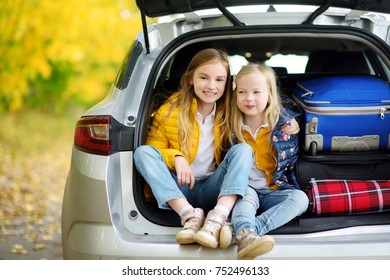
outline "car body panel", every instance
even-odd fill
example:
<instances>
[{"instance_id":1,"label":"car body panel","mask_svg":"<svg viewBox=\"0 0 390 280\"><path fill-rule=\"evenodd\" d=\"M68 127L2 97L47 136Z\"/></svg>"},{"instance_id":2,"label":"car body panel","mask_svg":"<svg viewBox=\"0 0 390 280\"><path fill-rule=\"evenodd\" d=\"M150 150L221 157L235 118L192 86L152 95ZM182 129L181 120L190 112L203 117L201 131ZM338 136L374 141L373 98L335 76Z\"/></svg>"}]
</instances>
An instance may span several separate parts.
<instances>
[{"instance_id":1,"label":"car body panel","mask_svg":"<svg viewBox=\"0 0 390 280\"><path fill-rule=\"evenodd\" d=\"M160 233L157 238L152 235L137 236L130 240L121 239L110 224L94 223L76 223L72 228L68 237L65 258L70 259L137 259L141 260L156 259L183 259L187 260L196 259L200 260L225 259L236 259L236 245L232 245L227 249L209 249L196 244L183 246L175 243L173 235L165 235ZM296 236L292 235L282 236L274 235L276 246L272 252L257 258L270 260L275 259L290 260L309 259L313 260L328 259L334 260L341 259L388 259L390 247L390 226L373 226L353 229L331 231L324 234L317 233Z\"/></svg>"}]
</instances>

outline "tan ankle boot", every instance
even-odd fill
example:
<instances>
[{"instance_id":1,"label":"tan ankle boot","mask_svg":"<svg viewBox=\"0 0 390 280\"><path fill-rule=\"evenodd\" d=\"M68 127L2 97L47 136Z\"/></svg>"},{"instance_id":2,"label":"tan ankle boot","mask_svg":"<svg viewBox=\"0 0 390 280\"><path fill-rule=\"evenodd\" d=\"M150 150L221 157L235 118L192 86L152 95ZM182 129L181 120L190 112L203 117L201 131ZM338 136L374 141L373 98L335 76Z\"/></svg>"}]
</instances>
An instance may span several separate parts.
<instances>
[{"instance_id":1,"label":"tan ankle boot","mask_svg":"<svg viewBox=\"0 0 390 280\"><path fill-rule=\"evenodd\" d=\"M217 210L213 208L208 214L206 218L205 222L203 226L194 236L194 240L198 243L206 247L213 248L217 248L219 243L219 239L220 233L222 227L225 223L227 218L224 214Z\"/></svg>"},{"instance_id":2,"label":"tan ankle boot","mask_svg":"<svg viewBox=\"0 0 390 280\"><path fill-rule=\"evenodd\" d=\"M236 243L236 240L234 236L233 229L230 223L226 222L222 228L220 234L219 243L219 247L223 249L225 249L229 247L233 244Z\"/></svg>"},{"instance_id":3,"label":"tan ankle boot","mask_svg":"<svg viewBox=\"0 0 390 280\"><path fill-rule=\"evenodd\" d=\"M183 215L181 221L182 226L183 224L183 228L176 236L176 242L180 244L187 244L194 243L194 234L201 228L203 224L205 219L204 216L204 212L203 210L199 208L194 208L196 209L191 209L186 211Z\"/></svg>"},{"instance_id":4,"label":"tan ankle boot","mask_svg":"<svg viewBox=\"0 0 390 280\"><path fill-rule=\"evenodd\" d=\"M253 229L243 229L236 235L237 245L238 243L237 256L237 260L251 260L263 254L267 253L271 251L274 245L274 239L270 236L266 235L261 237L257 235Z\"/></svg>"}]
</instances>

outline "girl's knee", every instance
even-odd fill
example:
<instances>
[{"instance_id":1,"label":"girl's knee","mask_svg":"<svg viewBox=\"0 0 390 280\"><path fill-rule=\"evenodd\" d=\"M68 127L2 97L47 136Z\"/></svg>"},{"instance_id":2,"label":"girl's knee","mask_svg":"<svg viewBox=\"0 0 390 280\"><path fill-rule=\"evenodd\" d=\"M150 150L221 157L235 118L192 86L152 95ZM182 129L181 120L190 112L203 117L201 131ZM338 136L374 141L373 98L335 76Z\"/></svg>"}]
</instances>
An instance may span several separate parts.
<instances>
[{"instance_id":1,"label":"girl's knee","mask_svg":"<svg viewBox=\"0 0 390 280\"><path fill-rule=\"evenodd\" d=\"M298 194L299 193L300 200L302 204L308 204L309 202L308 195L307 197L306 193L300 190L299 190Z\"/></svg>"},{"instance_id":2,"label":"girl's knee","mask_svg":"<svg viewBox=\"0 0 390 280\"><path fill-rule=\"evenodd\" d=\"M143 157L141 156L145 153L144 152L146 146L140 146L134 151L133 156L134 160L136 161L141 158Z\"/></svg>"},{"instance_id":3,"label":"girl's knee","mask_svg":"<svg viewBox=\"0 0 390 280\"><path fill-rule=\"evenodd\" d=\"M146 145L141 145L143 146L139 146L134 152L134 154L133 156L135 160L143 158L145 155L149 155L155 153L155 149L153 147Z\"/></svg>"},{"instance_id":4,"label":"girl's knee","mask_svg":"<svg viewBox=\"0 0 390 280\"><path fill-rule=\"evenodd\" d=\"M237 146L240 152L243 152L252 153L252 149L250 145L245 143L239 143L241 144L237 144Z\"/></svg>"},{"instance_id":5,"label":"girl's knee","mask_svg":"<svg viewBox=\"0 0 390 280\"><path fill-rule=\"evenodd\" d=\"M301 213L305 212L307 209L309 204L309 200L307 194L300 190L295 190L294 193L294 199L296 202L296 203L301 210Z\"/></svg>"},{"instance_id":6,"label":"girl's knee","mask_svg":"<svg viewBox=\"0 0 390 280\"><path fill-rule=\"evenodd\" d=\"M144 146L140 146L134 151L134 155L133 156L135 161L137 162L142 161L142 160L147 158L148 157L153 156L156 154L156 150L152 147L151 146L143 145Z\"/></svg>"},{"instance_id":7,"label":"girl's knee","mask_svg":"<svg viewBox=\"0 0 390 280\"><path fill-rule=\"evenodd\" d=\"M253 159L253 151L250 145L245 143L241 143L233 146L234 153L242 157L252 157Z\"/></svg>"}]
</instances>

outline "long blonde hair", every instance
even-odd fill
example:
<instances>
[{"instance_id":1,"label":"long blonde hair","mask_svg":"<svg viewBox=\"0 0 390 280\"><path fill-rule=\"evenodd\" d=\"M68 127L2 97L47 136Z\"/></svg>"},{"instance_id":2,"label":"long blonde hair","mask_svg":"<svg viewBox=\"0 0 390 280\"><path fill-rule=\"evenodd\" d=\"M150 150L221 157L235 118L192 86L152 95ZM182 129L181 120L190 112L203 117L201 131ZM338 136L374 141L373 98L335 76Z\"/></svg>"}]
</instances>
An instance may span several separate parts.
<instances>
[{"instance_id":1,"label":"long blonde hair","mask_svg":"<svg viewBox=\"0 0 390 280\"><path fill-rule=\"evenodd\" d=\"M181 152L188 158L189 158L191 146L194 139L193 135L197 121L196 120L196 116L190 112L192 103L194 98L197 98L193 87L190 83L196 69L205 64L215 62L220 62L225 66L227 73L227 79L224 93L220 99L216 103L216 121L215 125L218 125L220 129L220 135L219 139L215 139L216 148L218 155L227 149L227 145L232 144L233 142L228 116L230 115L230 108L229 104L231 97L231 79L229 63L227 54L224 51L213 48L208 48L198 52L192 59L183 75L181 77L179 90L167 100L172 104L171 109L178 107L180 111L178 118L178 130L179 142L181 146Z\"/></svg>"},{"instance_id":2,"label":"long blonde hair","mask_svg":"<svg viewBox=\"0 0 390 280\"><path fill-rule=\"evenodd\" d=\"M236 77L237 82L242 76L252 74L256 74L263 75L267 84L269 92L267 104L264 115L264 122L268 123L271 130L275 128L278 121L281 110L281 103L279 91L277 85L277 78L274 70L270 67L263 64L251 63L242 68L238 73ZM239 109L237 105L237 88L235 88L233 92L233 97L231 102L232 106L231 113L231 124L232 130L239 142L246 142L242 130L242 125L244 122L244 115Z\"/></svg>"}]
</instances>

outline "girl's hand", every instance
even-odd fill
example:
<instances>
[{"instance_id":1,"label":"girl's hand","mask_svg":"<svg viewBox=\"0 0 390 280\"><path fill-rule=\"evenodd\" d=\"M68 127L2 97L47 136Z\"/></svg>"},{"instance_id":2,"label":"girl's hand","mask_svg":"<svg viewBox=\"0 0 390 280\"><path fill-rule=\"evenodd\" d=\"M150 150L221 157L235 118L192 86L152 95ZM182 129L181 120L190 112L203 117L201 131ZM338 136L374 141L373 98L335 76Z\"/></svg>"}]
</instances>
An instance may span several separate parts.
<instances>
[{"instance_id":1,"label":"girl's hand","mask_svg":"<svg viewBox=\"0 0 390 280\"><path fill-rule=\"evenodd\" d=\"M185 158L181 156L175 156L174 160L178 183L180 185L190 185L191 190L194 186L195 182L195 178L193 172Z\"/></svg>"},{"instance_id":2,"label":"girl's hand","mask_svg":"<svg viewBox=\"0 0 390 280\"><path fill-rule=\"evenodd\" d=\"M292 119L290 125L286 125L282 126L282 131L285 133L290 135L297 134L299 133L300 129L299 125L295 119Z\"/></svg>"}]
</instances>

